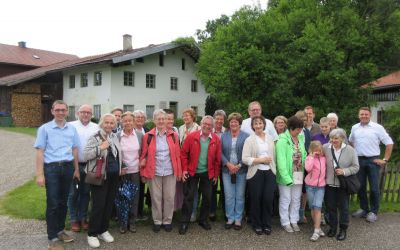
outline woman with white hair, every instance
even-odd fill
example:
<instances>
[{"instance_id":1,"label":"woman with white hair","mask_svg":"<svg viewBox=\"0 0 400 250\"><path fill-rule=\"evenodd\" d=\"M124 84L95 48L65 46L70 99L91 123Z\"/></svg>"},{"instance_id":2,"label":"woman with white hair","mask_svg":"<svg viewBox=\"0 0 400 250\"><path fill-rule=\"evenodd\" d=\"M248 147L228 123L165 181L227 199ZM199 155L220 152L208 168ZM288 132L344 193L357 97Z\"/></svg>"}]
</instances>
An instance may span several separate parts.
<instances>
[{"instance_id":1,"label":"woman with white hair","mask_svg":"<svg viewBox=\"0 0 400 250\"><path fill-rule=\"evenodd\" d=\"M119 176L125 172L121 168L122 159L119 141L116 135L112 132L116 125L116 117L112 114L105 114L101 116L99 123L100 131L90 137L84 150L84 159L88 162L86 172L90 171L96 173L96 177L104 180L101 185L90 185L91 192L92 210L90 214L89 226L87 239L90 247L96 248L100 246L99 239L109 243L115 241L112 235L108 232L109 224L116 194L119 183Z\"/></svg>"},{"instance_id":2,"label":"woman with white hair","mask_svg":"<svg viewBox=\"0 0 400 250\"><path fill-rule=\"evenodd\" d=\"M328 118L329 124L331 130L338 128L338 118L337 114L333 113L329 113L326 117Z\"/></svg>"}]
</instances>

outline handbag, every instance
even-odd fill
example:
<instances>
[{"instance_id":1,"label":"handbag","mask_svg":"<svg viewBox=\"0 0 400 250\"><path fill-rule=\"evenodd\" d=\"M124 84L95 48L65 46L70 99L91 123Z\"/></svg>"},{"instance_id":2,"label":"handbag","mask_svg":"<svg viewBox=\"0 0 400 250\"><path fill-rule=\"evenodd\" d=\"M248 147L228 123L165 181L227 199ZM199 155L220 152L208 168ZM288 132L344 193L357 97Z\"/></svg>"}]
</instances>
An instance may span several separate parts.
<instances>
[{"instance_id":1,"label":"handbag","mask_svg":"<svg viewBox=\"0 0 400 250\"><path fill-rule=\"evenodd\" d=\"M304 176L304 172L300 171L294 171L293 174L293 184L303 184Z\"/></svg>"},{"instance_id":2,"label":"handbag","mask_svg":"<svg viewBox=\"0 0 400 250\"><path fill-rule=\"evenodd\" d=\"M340 184L340 188L344 190L349 194L356 194L360 188L360 183L358 177L354 174L352 175L347 176L341 175L336 175L338 178ZM334 161L335 161L336 165L335 169L340 167L339 166L339 165L335 155L333 147L332 146L331 150Z\"/></svg>"},{"instance_id":3,"label":"handbag","mask_svg":"<svg viewBox=\"0 0 400 250\"><path fill-rule=\"evenodd\" d=\"M85 183L93 185L99 186L103 185L104 177L103 179L102 168L104 160L104 158L103 157L99 157L96 161L96 162L92 169L90 171L89 166L89 162L87 168L88 170L86 174L85 181ZM104 141L104 140L99 131L99 135L102 141ZM96 171L95 169L96 167Z\"/></svg>"}]
</instances>

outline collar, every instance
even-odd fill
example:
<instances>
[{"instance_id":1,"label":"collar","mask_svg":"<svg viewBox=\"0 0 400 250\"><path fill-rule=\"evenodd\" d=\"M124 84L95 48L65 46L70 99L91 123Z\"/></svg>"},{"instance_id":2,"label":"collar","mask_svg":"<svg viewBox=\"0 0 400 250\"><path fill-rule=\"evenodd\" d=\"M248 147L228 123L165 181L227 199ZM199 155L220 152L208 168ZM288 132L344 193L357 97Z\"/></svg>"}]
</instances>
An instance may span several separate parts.
<instances>
[{"instance_id":1,"label":"collar","mask_svg":"<svg viewBox=\"0 0 400 250\"><path fill-rule=\"evenodd\" d=\"M130 134L126 134L123 129L122 131L121 129L121 137L126 136L130 136L131 135L136 136L135 130L134 128Z\"/></svg>"},{"instance_id":2,"label":"collar","mask_svg":"<svg viewBox=\"0 0 400 250\"><path fill-rule=\"evenodd\" d=\"M208 136L208 138L212 139L212 134L211 132ZM202 130L200 130L200 137L202 137L203 133L202 134Z\"/></svg>"},{"instance_id":3,"label":"collar","mask_svg":"<svg viewBox=\"0 0 400 250\"><path fill-rule=\"evenodd\" d=\"M372 126L371 121L367 122L369 123L363 125L363 123L362 125L360 121L360 126L363 127L368 127Z\"/></svg>"},{"instance_id":4,"label":"collar","mask_svg":"<svg viewBox=\"0 0 400 250\"><path fill-rule=\"evenodd\" d=\"M347 146L347 144L343 142L342 143L341 148L338 150L341 150ZM330 148L334 148L332 149L336 150L330 142L328 147Z\"/></svg>"},{"instance_id":5,"label":"collar","mask_svg":"<svg viewBox=\"0 0 400 250\"><path fill-rule=\"evenodd\" d=\"M58 127L57 122L56 124L55 119L53 119L50 123L51 127L54 128ZM64 122L64 126L61 128L66 128L68 124L65 119Z\"/></svg>"},{"instance_id":6,"label":"collar","mask_svg":"<svg viewBox=\"0 0 400 250\"><path fill-rule=\"evenodd\" d=\"M157 135L161 135L162 136L166 135L167 131L168 130L164 130L164 133L160 134L159 130L156 128L155 133Z\"/></svg>"}]
</instances>

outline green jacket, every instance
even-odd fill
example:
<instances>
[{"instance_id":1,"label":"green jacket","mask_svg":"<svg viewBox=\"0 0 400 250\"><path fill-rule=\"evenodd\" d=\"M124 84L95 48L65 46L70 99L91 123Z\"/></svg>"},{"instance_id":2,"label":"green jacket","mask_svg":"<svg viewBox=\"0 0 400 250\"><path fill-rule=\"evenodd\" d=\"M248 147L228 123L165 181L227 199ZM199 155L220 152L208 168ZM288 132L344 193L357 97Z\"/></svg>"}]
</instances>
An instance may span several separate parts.
<instances>
[{"instance_id":1,"label":"green jacket","mask_svg":"<svg viewBox=\"0 0 400 250\"><path fill-rule=\"evenodd\" d=\"M276 144L276 158L277 170L276 179L278 184L283 185L288 185L293 183L293 152L294 146L288 129L285 132L279 135L279 138ZM307 153L305 149L305 138L303 133L298 135L301 154L302 154L302 160L301 162L302 168L304 171L304 165Z\"/></svg>"}]
</instances>

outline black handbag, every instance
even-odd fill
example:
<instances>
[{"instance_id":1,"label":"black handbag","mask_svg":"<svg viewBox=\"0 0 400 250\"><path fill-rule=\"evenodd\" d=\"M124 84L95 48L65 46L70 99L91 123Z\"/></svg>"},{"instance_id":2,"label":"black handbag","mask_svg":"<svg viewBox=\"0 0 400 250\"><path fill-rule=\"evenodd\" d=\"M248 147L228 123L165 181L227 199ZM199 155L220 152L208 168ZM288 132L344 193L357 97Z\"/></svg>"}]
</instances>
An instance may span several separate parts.
<instances>
[{"instance_id":1,"label":"black handbag","mask_svg":"<svg viewBox=\"0 0 400 250\"><path fill-rule=\"evenodd\" d=\"M338 179L340 183L340 188L344 190L349 194L356 194L360 188L360 183L358 178L356 174L351 175L347 176L341 175L337 175ZM340 167L339 166L339 165L335 155L334 152L333 145L331 149L332 153L332 156L336 164L336 165L335 169Z\"/></svg>"}]
</instances>

